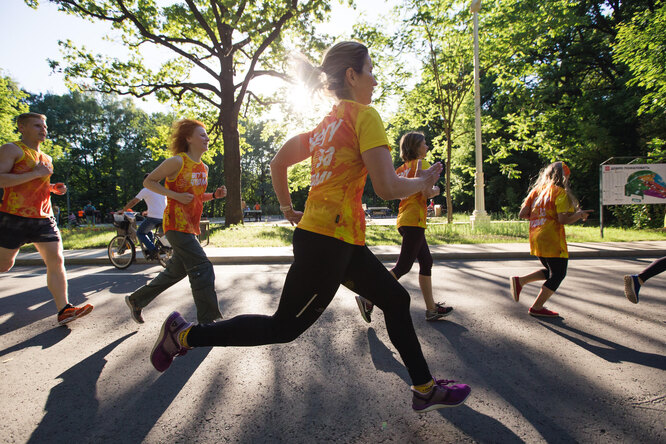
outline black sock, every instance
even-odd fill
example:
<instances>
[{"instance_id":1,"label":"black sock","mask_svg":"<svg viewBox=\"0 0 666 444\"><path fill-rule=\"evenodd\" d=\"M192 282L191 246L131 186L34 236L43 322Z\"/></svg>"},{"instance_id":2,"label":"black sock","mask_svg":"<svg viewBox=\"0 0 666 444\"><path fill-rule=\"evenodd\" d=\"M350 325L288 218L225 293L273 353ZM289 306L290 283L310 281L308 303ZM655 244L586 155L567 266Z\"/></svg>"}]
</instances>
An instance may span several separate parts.
<instances>
[{"instance_id":1,"label":"black sock","mask_svg":"<svg viewBox=\"0 0 666 444\"><path fill-rule=\"evenodd\" d=\"M62 314L67 308L74 307L69 303L64 306L66 307L62 307L64 308L58 312L58 315Z\"/></svg>"}]
</instances>

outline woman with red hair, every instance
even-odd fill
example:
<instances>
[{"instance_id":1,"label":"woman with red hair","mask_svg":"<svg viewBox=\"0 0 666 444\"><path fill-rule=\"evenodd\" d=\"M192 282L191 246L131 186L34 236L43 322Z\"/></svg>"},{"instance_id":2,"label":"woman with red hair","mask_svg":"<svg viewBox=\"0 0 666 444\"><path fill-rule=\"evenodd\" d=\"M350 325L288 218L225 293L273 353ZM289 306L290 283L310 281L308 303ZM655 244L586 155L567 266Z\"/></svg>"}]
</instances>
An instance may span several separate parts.
<instances>
[{"instance_id":1,"label":"woman with red hair","mask_svg":"<svg viewBox=\"0 0 666 444\"><path fill-rule=\"evenodd\" d=\"M199 323L206 324L221 318L214 285L215 277L213 267L196 237L200 232L200 219L203 207L203 202L227 196L225 186L217 188L214 193L206 193L208 168L201 159L203 154L208 150L209 139L204 124L196 120L184 119L174 122L170 149L174 155L166 160L146 177L143 183L145 188L167 197L167 205L164 212L163 223L164 232L173 250L173 255L164 270L153 280L125 298L133 319L139 323L143 323L142 309L161 293L187 276L189 278ZM164 185L159 184L164 179Z\"/></svg>"}]
</instances>

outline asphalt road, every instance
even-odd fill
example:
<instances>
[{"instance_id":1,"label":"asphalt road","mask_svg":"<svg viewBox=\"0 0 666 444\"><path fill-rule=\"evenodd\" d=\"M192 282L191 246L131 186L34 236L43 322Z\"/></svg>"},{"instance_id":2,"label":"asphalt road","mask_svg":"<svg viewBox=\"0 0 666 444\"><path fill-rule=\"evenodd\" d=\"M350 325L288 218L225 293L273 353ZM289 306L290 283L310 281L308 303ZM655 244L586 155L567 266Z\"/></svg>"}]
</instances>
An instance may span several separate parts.
<instances>
[{"instance_id":1,"label":"asphalt road","mask_svg":"<svg viewBox=\"0 0 666 444\"><path fill-rule=\"evenodd\" d=\"M360 319L352 293L343 288L317 323L293 343L252 348L198 349L177 360L163 375L150 366L149 354L164 318L175 308L192 320L195 313L187 280L164 293L144 310L145 325L131 322L123 297L153 277L160 268L134 265L125 272L102 266L68 266L71 301L75 303L91 302L96 310L67 327L56 327L53 302L46 288L43 267L18 267L0 277L0 314L1 442L135 443L198 442L372 443L382 442L621 443L666 443L666 275L655 277L642 290L639 305L630 304L622 294L622 274L642 270L652 259L579 259L570 261L569 274L548 307L563 314L560 320L538 320L526 314L539 286L526 285L519 304L508 293L508 276L537 269L537 260L437 261L433 271L436 298L456 307L447 320L429 324L423 319L424 304L417 286L417 265L402 281L412 295L412 316L433 375L471 384L472 394L464 406L420 415L413 412L407 374L388 338L382 316L378 312L369 326ZM288 265L240 265L215 267L221 309L225 317L252 312L271 314L275 310Z\"/></svg>"}]
</instances>

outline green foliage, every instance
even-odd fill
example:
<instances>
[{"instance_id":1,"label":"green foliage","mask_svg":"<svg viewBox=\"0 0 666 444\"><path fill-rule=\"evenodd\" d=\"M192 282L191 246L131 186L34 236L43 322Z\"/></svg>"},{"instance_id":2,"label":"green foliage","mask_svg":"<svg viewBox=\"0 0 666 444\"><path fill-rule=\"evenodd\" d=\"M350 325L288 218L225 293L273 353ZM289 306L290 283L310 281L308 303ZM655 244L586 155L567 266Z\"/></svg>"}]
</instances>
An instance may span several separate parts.
<instances>
[{"instance_id":1,"label":"green foliage","mask_svg":"<svg viewBox=\"0 0 666 444\"><path fill-rule=\"evenodd\" d=\"M637 85L647 90L641 99L640 112L656 113L666 116L666 1L656 1L654 7L646 9L638 13L630 20L619 24L614 49L614 58L618 61L627 65L633 76L629 82L630 85Z\"/></svg>"},{"instance_id":2,"label":"green foliage","mask_svg":"<svg viewBox=\"0 0 666 444\"><path fill-rule=\"evenodd\" d=\"M19 86L10 78L6 76L2 76L2 72L0 70L0 145L13 141L18 140L19 136L15 120L18 115L28 111L28 107L25 103L24 100L28 95L19 89Z\"/></svg>"},{"instance_id":3,"label":"green foliage","mask_svg":"<svg viewBox=\"0 0 666 444\"><path fill-rule=\"evenodd\" d=\"M666 205L617 205L607 207L616 219L616 224L624 228L632 227L641 229L644 228L661 228L666 227Z\"/></svg>"}]
</instances>

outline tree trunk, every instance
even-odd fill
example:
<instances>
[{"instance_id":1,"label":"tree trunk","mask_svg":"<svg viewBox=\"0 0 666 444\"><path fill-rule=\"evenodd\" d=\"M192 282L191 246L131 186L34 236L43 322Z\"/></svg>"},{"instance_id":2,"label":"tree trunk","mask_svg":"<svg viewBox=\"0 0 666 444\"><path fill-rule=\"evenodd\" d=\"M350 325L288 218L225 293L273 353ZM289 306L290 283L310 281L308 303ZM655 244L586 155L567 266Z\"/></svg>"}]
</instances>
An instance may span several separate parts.
<instances>
[{"instance_id":1,"label":"tree trunk","mask_svg":"<svg viewBox=\"0 0 666 444\"><path fill-rule=\"evenodd\" d=\"M237 118L230 112L222 112L220 116L224 147L224 172L225 176L224 180L227 191L225 210L225 226L229 226L244 222L243 221L241 206L241 195L240 140Z\"/></svg>"}]
</instances>

